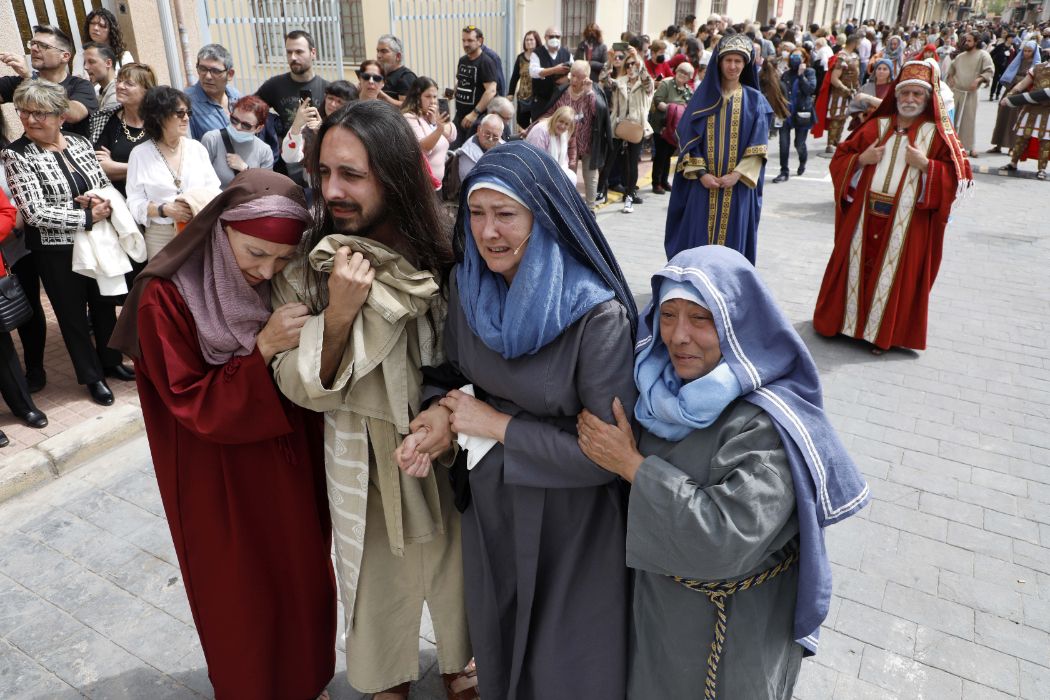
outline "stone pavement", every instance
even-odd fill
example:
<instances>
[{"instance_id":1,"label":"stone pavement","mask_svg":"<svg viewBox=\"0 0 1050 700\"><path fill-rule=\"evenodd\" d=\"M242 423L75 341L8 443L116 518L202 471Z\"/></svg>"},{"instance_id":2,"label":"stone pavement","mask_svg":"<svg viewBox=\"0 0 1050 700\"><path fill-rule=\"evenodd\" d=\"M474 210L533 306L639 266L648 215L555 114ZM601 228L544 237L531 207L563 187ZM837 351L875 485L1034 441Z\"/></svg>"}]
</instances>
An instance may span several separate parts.
<instances>
[{"instance_id":1,"label":"stone pavement","mask_svg":"<svg viewBox=\"0 0 1050 700\"><path fill-rule=\"evenodd\" d=\"M103 407L93 402L85 388L77 383L71 361L64 344L53 312L46 296L41 294L48 326L44 362L48 375L47 385L42 391L33 395L34 403L48 416L49 426L39 430L28 427L5 408L0 414L0 428L9 438L10 444L0 451L0 460L6 459L51 437L58 435L88 419L105 415L108 409L126 404L139 405L134 382L124 382L113 379L106 380L114 394L115 401L112 407ZM17 333L12 333L20 361L22 361L21 346Z\"/></svg>"},{"instance_id":2,"label":"stone pavement","mask_svg":"<svg viewBox=\"0 0 1050 700\"><path fill-rule=\"evenodd\" d=\"M831 180L816 146L806 175L775 186L776 154L767 175L757 266L812 351L823 378L829 414L871 484L874 502L860 515L827 531L836 595L822 635L821 654L805 662L795 696L801 700L870 698L931 699L1050 698L1050 333L1047 328L1050 294L1044 282L1050 247L1046 210L1050 185L1030 179L979 175L975 198L960 203L947 233L942 267L930 301L929 347L925 352L895 351L876 357L858 342L815 337L809 321L832 240ZM204 663L190 618L144 442L140 438L46 486L0 506L0 698L174 698L210 696ZM642 190L645 201L629 216L610 205L597 216L636 292L646 292L649 274L663 263L662 234L666 199ZM431 635L424 622L420 643L425 677L413 698L440 698ZM977 133L990 134L995 106L981 103ZM339 673L330 687L334 700L357 698ZM997 166L1006 159L982 156L980 165Z\"/></svg>"}]
</instances>

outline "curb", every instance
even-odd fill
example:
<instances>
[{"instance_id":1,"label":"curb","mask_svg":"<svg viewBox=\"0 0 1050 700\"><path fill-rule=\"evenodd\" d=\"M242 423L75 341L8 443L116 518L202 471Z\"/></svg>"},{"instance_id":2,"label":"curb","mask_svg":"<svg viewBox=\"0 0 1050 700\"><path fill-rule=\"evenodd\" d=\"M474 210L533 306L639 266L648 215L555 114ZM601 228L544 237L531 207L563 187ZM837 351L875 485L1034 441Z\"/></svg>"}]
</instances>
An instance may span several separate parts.
<instances>
[{"instance_id":1,"label":"curb","mask_svg":"<svg viewBox=\"0 0 1050 700\"><path fill-rule=\"evenodd\" d=\"M92 418L5 459L0 459L0 503L65 475L116 446L140 435L145 431L141 410L137 405L125 404Z\"/></svg>"},{"instance_id":2,"label":"curb","mask_svg":"<svg viewBox=\"0 0 1050 700\"><path fill-rule=\"evenodd\" d=\"M1015 171L1009 171L999 170L1003 166L976 165L971 162L972 171L976 174L996 175L1002 177L1010 177L1024 179L1038 179L1036 176L1036 171L1032 171L1019 169Z\"/></svg>"}]
</instances>

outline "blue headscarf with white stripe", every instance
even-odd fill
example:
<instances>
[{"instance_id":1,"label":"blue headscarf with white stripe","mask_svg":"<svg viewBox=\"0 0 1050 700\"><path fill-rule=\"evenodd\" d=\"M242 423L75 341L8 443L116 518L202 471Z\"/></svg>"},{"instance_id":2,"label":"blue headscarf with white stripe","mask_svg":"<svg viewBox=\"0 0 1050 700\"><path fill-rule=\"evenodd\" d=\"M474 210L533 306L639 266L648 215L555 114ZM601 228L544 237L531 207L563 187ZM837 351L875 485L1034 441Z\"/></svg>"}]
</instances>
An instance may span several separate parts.
<instances>
[{"instance_id":1,"label":"blue headscarf with white stripe","mask_svg":"<svg viewBox=\"0 0 1050 700\"><path fill-rule=\"evenodd\" d=\"M547 153L524 141L512 141L489 150L463 180L454 245L459 263L456 272L459 297L468 325L486 346L508 359L536 353L597 305L614 297L624 306L633 330L638 322L635 303L621 271L592 214L560 166ZM467 202L470 192L480 184L505 193L526 207L533 214L533 227L517 271L510 285L499 275L489 271L473 239Z\"/></svg>"},{"instance_id":2,"label":"blue headscarf with white stripe","mask_svg":"<svg viewBox=\"0 0 1050 700\"><path fill-rule=\"evenodd\" d=\"M1000 79L1000 83L1009 85L1014 79L1019 71L1023 58L1023 52L1024 48L1032 48L1034 53L1031 61L1029 67L1037 65L1042 62L1040 49L1037 41L1029 40L1023 44L1005 71Z\"/></svg>"},{"instance_id":3,"label":"blue headscarf with white stripe","mask_svg":"<svg viewBox=\"0 0 1050 700\"><path fill-rule=\"evenodd\" d=\"M825 546L823 528L857 513L870 499L869 488L825 415L818 371L805 344L778 306L753 266L739 252L725 246L709 245L682 251L652 277L653 299L640 316L636 357L636 377L639 363L666 362L666 354L652 351L660 346L657 314L660 291L665 279L692 285L713 315L724 362L731 368L742 390L741 398L763 409L773 419L790 463L794 485L800 534L800 567L793 636L809 655L816 653L820 626L826 617L832 594L830 565Z\"/></svg>"}]
</instances>

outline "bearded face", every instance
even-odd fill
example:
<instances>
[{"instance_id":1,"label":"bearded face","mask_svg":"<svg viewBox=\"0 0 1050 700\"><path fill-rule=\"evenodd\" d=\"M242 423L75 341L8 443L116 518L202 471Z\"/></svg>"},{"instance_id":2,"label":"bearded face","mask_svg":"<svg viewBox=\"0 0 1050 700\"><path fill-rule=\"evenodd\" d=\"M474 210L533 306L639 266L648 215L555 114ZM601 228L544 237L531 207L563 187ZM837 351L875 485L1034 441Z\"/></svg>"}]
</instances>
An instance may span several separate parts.
<instances>
[{"instance_id":1,"label":"bearded face","mask_svg":"<svg viewBox=\"0 0 1050 700\"><path fill-rule=\"evenodd\" d=\"M922 114L925 110L931 95L930 89L915 85L908 85L901 88L896 92L897 108L899 115L906 118L915 118Z\"/></svg>"}]
</instances>

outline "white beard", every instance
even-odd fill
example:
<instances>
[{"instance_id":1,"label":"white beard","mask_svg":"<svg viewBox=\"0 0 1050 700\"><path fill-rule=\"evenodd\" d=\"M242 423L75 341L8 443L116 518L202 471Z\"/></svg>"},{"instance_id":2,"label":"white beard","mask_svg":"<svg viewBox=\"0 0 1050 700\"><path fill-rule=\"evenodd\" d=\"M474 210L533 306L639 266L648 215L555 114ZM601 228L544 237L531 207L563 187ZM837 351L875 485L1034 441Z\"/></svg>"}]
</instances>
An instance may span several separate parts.
<instances>
[{"instance_id":1,"label":"white beard","mask_svg":"<svg viewBox=\"0 0 1050 700\"><path fill-rule=\"evenodd\" d=\"M897 107L899 115L906 118L915 118L922 114L925 109L926 105L925 103L918 105L906 105L898 103Z\"/></svg>"}]
</instances>

